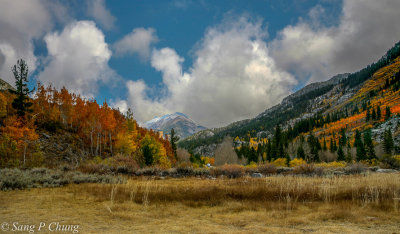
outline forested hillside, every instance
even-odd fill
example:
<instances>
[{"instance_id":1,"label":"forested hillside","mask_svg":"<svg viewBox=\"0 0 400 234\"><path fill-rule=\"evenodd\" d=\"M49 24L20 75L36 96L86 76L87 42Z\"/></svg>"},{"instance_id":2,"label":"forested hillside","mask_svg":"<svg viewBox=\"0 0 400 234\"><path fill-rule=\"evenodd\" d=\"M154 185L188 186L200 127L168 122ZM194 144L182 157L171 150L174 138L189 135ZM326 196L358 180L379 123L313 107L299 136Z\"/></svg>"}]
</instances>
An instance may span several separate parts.
<instances>
[{"instance_id":1,"label":"forested hillside","mask_svg":"<svg viewBox=\"0 0 400 234\"><path fill-rule=\"evenodd\" d=\"M105 101L100 105L95 100L87 99L70 92L65 88L58 90L51 85L45 86L38 83L34 93L27 88L28 68L24 61L20 60L13 70L16 80L16 90L11 90L9 85L2 85L7 88L0 90L0 167L11 167L58 166L64 163L78 165L92 160L99 161L106 160L113 156L120 160L134 163L138 166L157 166L168 168L175 164L176 160L170 143L167 139L155 132L139 127L134 118L134 114L129 110L126 114L122 114L119 110L111 108Z\"/></svg>"},{"instance_id":2,"label":"forested hillside","mask_svg":"<svg viewBox=\"0 0 400 234\"><path fill-rule=\"evenodd\" d=\"M220 143L226 135L235 138L234 143L239 158L245 157L247 163L270 160L281 158L291 159L299 157L309 161L337 161L368 160L377 159L377 155L391 154L397 152L399 115L400 109L399 89L400 81L400 43L396 43L380 60L353 74L345 74L336 76L325 82L311 84L284 99L282 103L271 108L262 113L255 118L231 124L224 128L208 130L198 133L179 144L195 153L204 154L208 145Z\"/></svg>"}]
</instances>

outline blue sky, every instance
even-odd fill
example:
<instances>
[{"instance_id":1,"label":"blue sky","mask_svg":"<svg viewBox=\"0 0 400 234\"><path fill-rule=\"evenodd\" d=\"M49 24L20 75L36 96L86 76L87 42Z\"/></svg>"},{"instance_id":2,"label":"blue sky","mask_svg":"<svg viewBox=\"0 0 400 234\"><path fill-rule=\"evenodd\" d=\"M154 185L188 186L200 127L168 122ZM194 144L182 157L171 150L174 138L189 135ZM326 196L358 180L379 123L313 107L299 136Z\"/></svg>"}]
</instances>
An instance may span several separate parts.
<instances>
[{"instance_id":1,"label":"blue sky","mask_svg":"<svg viewBox=\"0 0 400 234\"><path fill-rule=\"evenodd\" d=\"M208 127L219 127L238 120L253 117L268 108L280 102L285 96L311 82L326 80L338 73L353 72L376 60L400 38L400 26L396 23L400 17L400 2L395 0L374 1L334 0L263 0L241 1L237 0L199 1L186 0L154 1L61 0L57 1L43 0L0 0L0 77L9 82L13 80L10 68L18 58L24 58L30 66L32 80L38 80L46 84L51 83L57 87L65 86L71 90L88 98L95 98L101 103L105 100L122 111L132 107L137 121L144 122L154 117L178 111L186 114L196 121Z\"/></svg>"}]
</instances>

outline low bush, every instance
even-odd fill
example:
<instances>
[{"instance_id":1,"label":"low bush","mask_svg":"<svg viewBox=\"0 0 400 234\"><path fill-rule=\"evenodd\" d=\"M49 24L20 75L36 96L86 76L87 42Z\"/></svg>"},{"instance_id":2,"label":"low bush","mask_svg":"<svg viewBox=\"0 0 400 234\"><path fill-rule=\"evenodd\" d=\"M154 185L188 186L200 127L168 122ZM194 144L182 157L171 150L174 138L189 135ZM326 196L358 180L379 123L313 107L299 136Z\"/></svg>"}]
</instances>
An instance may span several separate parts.
<instances>
[{"instance_id":1,"label":"low bush","mask_svg":"<svg viewBox=\"0 0 400 234\"><path fill-rule=\"evenodd\" d=\"M309 175L307 176L319 175L319 176L323 174L323 168L319 167L314 166L316 165L310 164L303 164L294 168L293 172L294 174Z\"/></svg>"},{"instance_id":2,"label":"low bush","mask_svg":"<svg viewBox=\"0 0 400 234\"><path fill-rule=\"evenodd\" d=\"M212 168L211 173L211 175L215 176L215 177L223 175L223 176L227 176L229 178L238 178L244 175L244 170L243 166L235 164L225 164L225 165L214 168Z\"/></svg>"},{"instance_id":3,"label":"low bush","mask_svg":"<svg viewBox=\"0 0 400 234\"><path fill-rule=\"evenodd\" d=\"M382 156L381 161L381 167L391 169L400 169L400 157L399 155L395 156L391 156L391 155L386 154Z\"/></svg>"},{"instance_id":4,"label":"low bush","mask_svg":"<svg viewBox=\"0 0 400 234\"><path fill-rule=\"evenodd\" d=\"M251 162L250 164L245 166L245 173L250 175L254 173L258 172L258 167L256 163L255 162Z\"/></svg>"},{"instance_id":5,"label":"low bush","mask_svg":"<svg viewBox=\"0 0 400 234\"><path fill-rule=\"evenodd\" d=\"M348 165L345 169L345 173L348 174L359 174L364 172L368 169L367 168L364 164L360 163L356 163Z\"/></svg>"},{"instance_id":6,"label":"low bush","mask_svg":"<svg viewBox=\"0 0 400 234\"><path fill-rule=\"evenodd\" d=\"M342 161L338 162L336 161L332 161L334 162L328 162L330 163L324 162L315 164L316 167L331 168L342 168L346 167L347 163Z\"/></svg>"},{"instance_id":7,"label":"low bush","mask_svg":"<svg viewBox=\"0 0 400 234\"><path fill-rule=\"evenodd\" d=\"M259 165L257 168L258 172L262 174L267 175L275 174L277 173L277 169L276 166L270 163L264 163L266 164Z\"/></svg>"},{"instance_id":8,"label":"low bush","mask_svg":"<svg viewBox=\"0 0 400 234\"><path fill-rule=\"evenodd\" d=\"M159 168L155 167L148 167L140 169L135 172L135 175L140 176L154 176L158 175L163 171Z\"/></svg>"},{"instance_id":9,"label":"low bush","mask_svg":"<svg viewBox=\"0 0 400 234\"><path fill-rule=\"evenodd\" d=\"M66 172L59 170L52 170L44 168L35 168L28 170L21 170L16 168L14 169L0 169L0 190L24 189L28 188L53 187L58 187L63 186L67 184L74 183L120 183L124 182L124 179L120 177L116 177L109 175L87 174L77 171L70 171Z\"/></svg>"},{"instance_id":10,"label":"low bush","mask_svg":"<svg viewBox=\"0 0 400 234\"><path fill-rule=\"evenodd\" d=\"M271 163L277 167L285 167L287 166L287 162L286 158L279 158L275 160L271 162Z\"/></svg>"},{"instance_id":11,"label":"low bush","mask_svg":"<svg viewBox=\"0 0 400 234\"><path fill-rule=\"evenodd\" d=\"M205 176L210 175L210 170L206 168L198 168L193 170L193 175L196 176Z\"/></svg>"},{"instance_id":12,"label":"low bush","mask_svg":"<svg viewBox=\"0 0 400 234\"><path fill-rule=\"evenodd\" d=\"M294 158L294 159L290 161L289 165L291 166L289 167L294 167L299 166L304 164L308 164L307 163L304 159L300 158Z\"/></svg>"}]
</instances>

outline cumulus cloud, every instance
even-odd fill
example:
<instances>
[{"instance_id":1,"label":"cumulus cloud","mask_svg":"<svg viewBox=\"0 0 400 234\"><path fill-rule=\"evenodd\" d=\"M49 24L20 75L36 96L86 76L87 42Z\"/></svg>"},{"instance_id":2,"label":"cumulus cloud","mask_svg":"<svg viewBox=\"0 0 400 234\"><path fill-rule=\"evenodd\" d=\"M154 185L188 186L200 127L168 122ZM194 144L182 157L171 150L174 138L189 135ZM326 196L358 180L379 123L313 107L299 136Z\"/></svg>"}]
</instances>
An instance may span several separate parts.
<instances>
[{"instance_id":1,"label":"cumulus cloud","mask_svg":"<svg viewBox=\"0 0 400 234\"><path fill-rule=\"evenodd\" d=\"M109 30L114 28L116 19L106 7L105 0L89 0L87 8L87 12L89 16L93 17L97 22L99 22L104 29Z\"/></svg>"},{"instance_id":2,"label":"cumulus cloud","mask_svg":"<svg viewBox=\"0 0 400 234\"><path fill-rule=\"evenodd\" d=\"M48 60L49 62L38 76L39 80L45 83L51 83L59 88L65 86L72 91L83 95L87 97L92 97L96 94L99 81L106 81L109 77L113 76L113 72L108 66L108 61L111 57L111 53L104 39L104 34L96 26L94 22L90 21L79 21L67 25L62 32L49 33L45 37L48 53Z\"/></svg>"},{"instance_id":3,"label":"cumulus cloud","mask_svg":"<svg viewBox=\"0 0 400 234\"><path fill-rule=\"evenodd\" d=\"M31 71L34 71L37 65L37 59L34 53L34 48L32 43L32 39L37 39L52 27L52 16L43 1L35 0L19 1L5 0L1 2L0 13L0 53L2 56L2 63L0 63L0 77L11 84L15 82L10 68L21 58L25 59Z\"/></svg>"},{"instance_id":4,"label":"cumulus cloud","mask_svg":"<svg viewBox=\"0 0 400 234\"><path fill-rule=\"evenodd\" d=\"M159 41L153 28L144 29L146 28L135 28L133 31L114 44L113 47L115 51L117 56L130 55L134 54L138 54L142 60L148 60L150 56L152 43L153 44Z\"/></svg>"},{"instance_id":5,"label":"cumulus cloud","mask_svg":"<svg viewBox=\"0 0 400 234\"><path fill-rule=\"evenodd\" d=\"M277 37L270 45L272 57L276 60L277 65L284 70L291 71L302 82L308 82L325 80L330 77L338 73L350 72L354 72L379 59L400 37L400 23L398 25L400 1L394 0L384 0L380 1L370 0L357 1L351 0L344 0L343 5L342 14L338 24L327 27L320 23L323 19L324 14L324 10L321 6L317 6L310 10L310 20L301 20L295 25L289 25L279 32Z\"/></svg>"},{"instance_id":6,"label":"cumulus cloud","mask_svg":"<svg viewBox=\"0 0 400 234\"><path fill-rule=\"evenodd\" d=\"M194 62L191 68L186 72L182 72L182 63L184 59L177 54L175 50L168 48L152 50L151 63L154 68L162 72L165 89L165 95L157 99L152 99L145 94L149 90L143 80L127 82L129 96L126 102L128 106L132 106L137 119L141 121L150 120L153 116L175 111L184 112L200 123L210 127L221 126L234 121L255 116L267 107L278 103L285 96L290 93L291 88L298 82L288 73L278 69L275 64L274 60L270 57L268 48L264 40L267 34L260 21L253 22L242 16L239 20L225 22L217 27L209 28L194 52Z\"/></svg>"}]
</instances>

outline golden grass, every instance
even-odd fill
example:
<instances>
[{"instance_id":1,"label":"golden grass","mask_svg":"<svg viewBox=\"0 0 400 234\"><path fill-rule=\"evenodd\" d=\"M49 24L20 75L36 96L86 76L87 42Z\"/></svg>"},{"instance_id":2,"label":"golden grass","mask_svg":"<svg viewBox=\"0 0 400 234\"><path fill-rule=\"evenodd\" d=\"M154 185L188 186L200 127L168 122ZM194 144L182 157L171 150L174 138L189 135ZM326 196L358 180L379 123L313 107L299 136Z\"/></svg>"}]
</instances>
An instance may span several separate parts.
<instances>
[{"instance_id":1,"label":"golden grass","mask_svg":"<svg viewBox=\"0 0 400 234\"><path fill-rule=\"evenodd\" d=\"M80 224L80 233L258 233L262 232L277 233L302 233L306 232L327 233L331 232L372 233L394 233L400 230L399 196L400 192L400 173L394 174L373 174L365 176L359 175L327 178L311 177L278 176L259 179L248 178L211 180L194 178L155 180L147 178L130 179L127 184L119 185L85 184L56 188L33 189L29 191L0 192L0 213L1 221L27 223L52 222L57 221L67 224Z\"/></svg>"}]
</instances>

